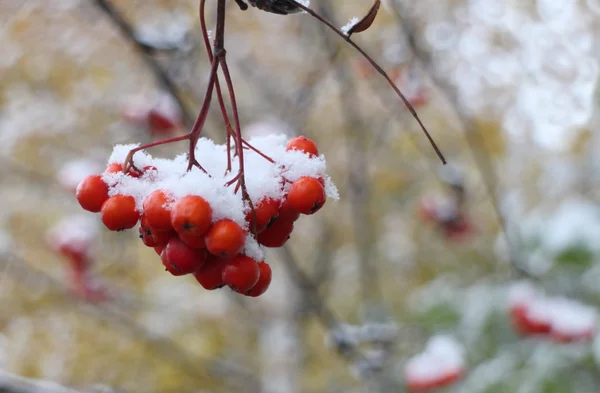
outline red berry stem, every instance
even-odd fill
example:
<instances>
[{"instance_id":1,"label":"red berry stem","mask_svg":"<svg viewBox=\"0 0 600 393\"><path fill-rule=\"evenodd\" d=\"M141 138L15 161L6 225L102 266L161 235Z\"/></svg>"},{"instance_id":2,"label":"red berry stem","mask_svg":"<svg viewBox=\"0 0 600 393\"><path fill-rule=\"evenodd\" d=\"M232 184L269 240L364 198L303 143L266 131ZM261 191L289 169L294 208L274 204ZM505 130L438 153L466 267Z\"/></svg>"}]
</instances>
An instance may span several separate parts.
<instances>
[{"instance_id":1,"label":"red berry stem","mask_svg":"<svg viewBox=\"0 0 600 393\"><path fill-rule=\"evenodd\" d=\"M327 20L308 7L295 0L287 0L288 2L293 4L305 11L313 17L333 31L359 52L387 82L402 101L413 117L417 122L427 138L436 153L444 165L447 163L445 158L441 151L422 122L417 113L412 105L394 83L387 73L373 59L370 55L369 55L347 35Z\"/></svg>"}]
</instances>

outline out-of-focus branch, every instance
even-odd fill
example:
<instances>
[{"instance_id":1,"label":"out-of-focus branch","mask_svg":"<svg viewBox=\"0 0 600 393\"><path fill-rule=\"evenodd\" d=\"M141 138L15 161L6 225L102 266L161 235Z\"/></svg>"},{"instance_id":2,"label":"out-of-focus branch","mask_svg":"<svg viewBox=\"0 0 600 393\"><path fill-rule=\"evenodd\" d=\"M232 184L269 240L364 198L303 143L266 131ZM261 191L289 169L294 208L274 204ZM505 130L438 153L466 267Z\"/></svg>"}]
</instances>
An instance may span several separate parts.
<instances>
[{"instance_id":1,"label":"out-of-focus branch","mask_svg":"<svg viewBox=\"0 0 600 393\"><path fill-rule=\"evenodd\" d=\"M31 266L22 256L13 253L0 255L0 279L6 279L6 275L11 276L24 285L28 285L32 288L50 287L78 306L80 310L88 313L104 321L108 322L136 340L142 341L149 349L163 358L174 364L192 380L201 382L212 380L222 380L225 376L243 381L246 392L258 392L260 384L253 376L251 372L233 364L219 360L211 360L192 357L182 348L168 337L163 337L151 332L131 318L128 311L123 311L117 306L110 304L96 304L87 302L71 295L60 281Z\"/></svg>"},{"instance_id":2,"label":"out-of-focus branch","mask_svg":"<svg viewBox=\"0 0 600 393\"><path fill-rule=\"evenodd\" d=\"M112 4L109 0L93 0L94 4L108 16L111 20L119 29L124 37L139 51L145 63L152 72L157 80L163 88L169 92L177 102L182 112L183 118L187 127L191 126L194 119L190 112L187 108L181 96L179 89L156 60L153 56L155 48L139 41L136 37L134 29L131 25Z\"/></svg>"},{"instance_id":3,"label":"out-of-focus branch","mask_svg":"<svg viewBox=\"0 0 600 393\"><path fill-rule=\"evenodd\" d=\"M509 251L511 264L517 273L522 277L537 279L523 264L522 259L513 241L506 217L500 208L497 194L498 176L489 157L485 153L485 141L466 110L460 104L459 96L455 87L436 72L432 63L431 57L427 51L419 45L415 37L415 22L407 18L411 13L401 7L398 1L393 1L392 7L406 37L409 46L416 60L421 66L451 105L463 129L467 143L490 197L505 238Z\"/></svg>"},{"instance_id":4,"label":"out-of-focus branch","mask_svg":"<svg viewBox=\"0 0 600 393\"><path fill-rule=\"evenodd\" d=\"M45 380L40 380L27 378L16 375L0 369L0 393L83 393L83 392L66 387L56 383Z\"/></svg>"},{"instance_id":5,"label":"out-of-focus branch","mask_svg":"<svg viewBox=\"0 0 600 393\"><path fill-rule=\"evenodd\" d=\"M279 249L280 256L286 268L294 281L302 292L303 298L307 301L309 306L313 313L326 328L331 331L335 330L340 325L339 321L333 313L327 306L319 294L317 288L310 278L300 267L294 255L287 244ZM349 359L357 360L364 359L364 356L359 349L352 345L346 345L346 343L337 343L341 344L337 349L339 354Z\"/></svg>"},{"instance_id":6,"label":"out-of-focus branch","mask_svg":"<svg viewBox=\"0 0 600 393\"><path fill-rule=\"evenodd\" d=\"M361 111L356 102L355 85L345 63L335 62L336 56L329 56L330 64L333 67L340 91L340 100L343 115L348 157L348 193L351 203L353 222L354 240L359 259L362 297L367 310L371 309L374 303L378 303L381 299L381 293L377 270L374 263L376 259L373 255L376 238L376 229L369 208L370 201L369 166L366 149L368 145L366 127L360 115ZM319 25L322 32L321 37L328 53L335 53L337 46L330 38L325 25ZM320 4L319 13L328 19L332 21L332 13L325 4Z\"/></svg>"}]
</instances>

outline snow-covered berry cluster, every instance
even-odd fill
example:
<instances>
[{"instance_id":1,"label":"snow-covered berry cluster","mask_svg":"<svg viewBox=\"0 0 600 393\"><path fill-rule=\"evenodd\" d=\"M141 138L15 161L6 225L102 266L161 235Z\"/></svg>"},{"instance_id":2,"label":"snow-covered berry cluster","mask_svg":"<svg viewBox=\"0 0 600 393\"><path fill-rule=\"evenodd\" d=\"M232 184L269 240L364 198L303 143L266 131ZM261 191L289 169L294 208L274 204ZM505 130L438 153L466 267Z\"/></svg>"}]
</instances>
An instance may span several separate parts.
<instances>
[{"instance_id":1,"label":"snow-covered berry cluster","mask_svg":"<svg viewBox=\"0 0 600 393\"><path fill-rule=\"evenodd\" d=\"M93 276L89 273L94 262L94 244L98 237L98 226L89 216L77 215L65 217L50 228L47 234L47 241L50 248L67 261L66 270L73 290L80 297L88 301L98 302L111 299L108 292L102 287L92 280Z\"/></svg>"},{"instance_id":2,"label":"snow-covered berry cluster","mask_svg":"<svg viewBox=\"0 0 600 393\"><path fill-rule=\"evenodd\" d=\"M321 209L328 196L337 199L337 189L326 173L326 163L314 142L304 136L288 140L284 135L272 135L251 139L244 150L244 160L231 160L232 151L205 138L199 139L194 150L195 157L201 158L205 166L189 166L189 156L184 154L170 160L153 157L141 150L134 157L133 164L124 169L123 165L136 145L116 146L103 174L87 176L77 187L77 198L83 209L100 214L103 223L109 230L118 231L133 228L139 223L139 235L144 244L155 249L166 269L175 276L192 274L205 289L212 290L227 285L236 292L255 297L265 292L271 282L271 268L264 261L264 247L281 247L289 238L300 215L312 215ZM241 173L245 174L240 188Z\"/></svg>"},{"instance_id":3,"label":"snow-covered berry cluster","mask_svg":"<svg viewBox=\"0 0 600 393\"><path fill-rule=\"evenodd\" d=\"M474 226L465 209L456 198L445 196L431 196L423 198L418 207L418 212L423 221L433 224L437 227L446 239L457 242L465 242L471 238L475 231Z\"/></svg>"},{"instance_id":4,"label":"snow-covered berry cluster","mask_svg":"<svg viewBox=\"0 0 600 393\"><path fill-rule=\"evenodd\" d=\"M152 136L168 136L176 132L183 125L183 117L180 106L170 94L163 92L158 92L153 98L143 97L129 97L122 114L124 119L128 122L137 126L145 128Z\"/></svg>"},{"instance_id":5,"label":"snow-covered berry cluster","mask_svg":"<svg viewBox=\"0 0 600 393\"><path fill-rule=\"evenodd\" d=\"M520 283L512 288L509 295L509 312L514 327L521 335L528 336L536 335L549 337L558 342L588 341L594 338L597 322L597 315L594 308L564 297L553 297L547 296L528 283Z\"/></svg>"},{"instance_id":6,"label":"snow-covered berry cluster","mask_svg":"<svg viewBox=\"0 0 600 393\"><path fill-rule=\"evenodd\" d=\"M424 351L413 357L406 363L404 371L407 387L410 392L422 392L444 387L452 384L459 380L464 374L465 370L464 351L463 347L451 337L442 335L432 337L428 342Z\"/></svg>"}]
</instances>

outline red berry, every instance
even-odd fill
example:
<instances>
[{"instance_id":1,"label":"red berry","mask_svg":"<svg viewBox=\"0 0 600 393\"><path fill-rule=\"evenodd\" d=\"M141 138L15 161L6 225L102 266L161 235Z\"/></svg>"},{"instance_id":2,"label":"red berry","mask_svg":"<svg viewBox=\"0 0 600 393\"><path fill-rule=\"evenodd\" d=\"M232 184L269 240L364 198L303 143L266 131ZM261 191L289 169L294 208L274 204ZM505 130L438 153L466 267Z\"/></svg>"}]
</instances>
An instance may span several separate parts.
<instances>
[{"instance_id":1,"label":"red berry","mask_svg":"<svg viewBox=\"0 0 600 393\"><path fill-rule=\"evenodd\" d=\"M104 172L105 173L109 174L114 173L118 173L123 171L123 165L120 163L112 163L107 166L107 167ZM136 171L132 168L129 168L127 175L128 175L135 178L139 178L142 174L142 173Z\"/></svg>"},{"instance_id":2,"label":"red berry","mask_svg":"<svg viewBox=\"0 0 600 393\"><path fill-rule=\"evenodd\" d=\"M204 249L206 248L205 237L203 236L194 236L187 233L183 233L179 234L180 239L187 245L192 248L199 249Z\"/></svg>"},{"instance_id":3,"label":"red berry","mask_svg":"<svg viewBox=\"0 0 600 393\"><path fill-rule=\"evenodd\" d=\"M179 235L172 229L163 231L152 228L149 224L147 219L146 212L141 215L140 222L140 234L144 244L150 247L154 247L160 245L166 245L171 238Z\"/></svg>"},{"instance_id":4,"label":"red berry","mask_svg":"<svg viewBox=\"0 0 600 393\"><path fill-rule=\"evenodd\" d=\"M551 332L551 326L549 322L533 318L529 315L528 307L522 305L518 305L510 308L510 314L514 328L515 328L520 335L533 335L538 334L545 335Z\"/></svg>"},{"instance_id":5,"label":"red berry","mask_svg":"<svg viewBox=\"0 0 600 393\"><path fill-rule=\"evenodd\" d=\"M179 233L187 233L194 236L204 236L210 227L212 219L212 209L210 205L206 200L199 196L189 195L178 200L172 207L170 215L172 227Z\"/></svg>"},{"instance_id":6,"label":"red berry","mask_svg":"<svg viewBox=\"0 0 600 393\"><path fill-rule=\"evenodd\" d=\"M292 222L296 221L299 217L300 213L292 207L288 199L286 197L282 203L279 209L279 213L278 220L289 221L287 222Z\"/></svg>"},{"instance_id":7,"label":"red berry","mask_svg":"<svg viewBox=\"0 0 600 393\"><path fill-rule=\"evenodd\" d=\"M244 255L239 255L234 258L226 262L222 271L222 276L223 282L235 291L245 292L252 288L258 282L260 274L260 270L256 261Z\"/></svg>"},{"instance_id":8,"label":"red berry","mask_svg":"<svg viewBox=\"0 0 600 393\"><path fill-rule=\"evenodd\" d=\"M147 196L144 201L143 206L144 214L147 220L148 226L157 230L161 230L165 231L173 228L171 221L171 207L174 201L173 195L162 190L156 190Z\"/></svg>"},{"instance_id":9,"label":"red berry","mask_svg":"<svg viewBox=\"0 0 600 393\"><path fill-rule=\"evenodd\" d=\"M122 172L123 170L123 165L120 163L111 163L107 165L107 166L104 173L108 173L107 174L111 173L115 173Z\"/></svg>"},{"instance_id":10,"label":"red berry","mask_svg":"<svg viewBox=\"0 0 600 393\"><path fill-rule=\"evenodd\" d=\"M150 128L152 132L163 133L169 132L173 130L177 127L177 123L157 110L153 109L148 112L148 123Z\"/></svg>"},{"instance_id":11,"label":"red berry","mask_svg":"<svg viewBox=\"0 0 600 393\"><path fill-rule=\"evenodd\" d=\"M269 198L265 198L256 205L254 209L256 221L255 222L256 229L256 233L260 233L276 220L279 214L279 209L280 201ZM252 210L247 213L246 219L250 224L250 229L252 229Z\"/></svg>"},{"instance_id":12,"label":"red berry","mask_svg":"<svg viewBox=\"0 0 600 393\"><path fill-rule=\"evenodd\" d=\"M223 219L215 223L206 236L205 240L208 251L212 254L220 257L226 259L232 258L238 254L244 247L246 236L246 231L236 223L228 219Z\"/></svg>"},{"instance_id":13,"label":"red berry","mask_svg":"<svg viewBox=\"0 0 600 393\"><path fill-rule=\"evenodd\" d=\"M177 237L173 237L169 241L166 247L161 254L161 260L169 272L174 275L177 276L193 273L199 269L206 262L207 254L205 250L194 249L188 246Z\"/></svg>"},{"instance_id":14,"label":"red berry","mask_svg":"<svg viewBox=\"0 0 600 393\"><path fill-rule=\"evenodd\" d=\"M148 247L156 247L157 245L156 241L152 235L152 231L140 224L139 229L139 233L143 243Z\"/></svg>"},{"instance_id":15,"label":"red berry","mask_svg":"<svg viewBox=\"0 0 600 393\"><path fill-rule=\"evenodd\" d=\"M223 287L224 285L222 277L222 272L224 265L224 261L216 257L208 255L209 256L205 264L199 269L195 272L194 276L199 283L207 290L212 290Z\"/></svg>"},{"instance_id":16,"label":"red berry","mask_svg":"<svg viewBox=\"0 0 600 393\"><path fill-rule=\"evenodd\" d=\"M293 222L278 219L268 228L262 232L257 235L257 239L260 244L267 247L274 248L281 247L286 243L290 236L294 228Z\"/></svg>"},{"instance_id":17,"label":"red berry","mask_svg":"<svg viewBox=\"0 0 600 393\"><path fill-rule=\"evenodd\" d=\"M311 157L318 156L318 148L316 144L311 140L303 136L298 137L294 138L289 141L286 147L286 151L293 150L298 150L308 154Z\"/></svg>"},{"instance_id":18,"label":"red berry","mask_svg":"<svg viewBox=\"0 0 600 393\"><path fill-rule=\"evenodd\" d=\"M133 228L138 222L140 215L136 208L136 204L134 199L132 196L116 195L105 201L101 209L101 218L103 223L109 230L118 231Z\"/></svg>"},{"instance_id":19,"label":"red berry","mask_svg":"<svg viewBox=\"0 0 600 393\"><path fill-rule=\"evenodd\" d=\"M310 215L315 213L326 203L326 196L325 189L317 179L310 177L304 176L293 183L288 192L287 198L292 208L303 214Z\"/></svg>"},{"instance_id":20,"label":"red berry","mask_svg":"<svg viewBox=\"0 0 600 393\"><path fill-rule=\"evenodd\" d=\"M165 231L161 231L153 229L151 229L152 235L157 245L166 245L172 237L176 237L179 235L173 230Z\"/></svg>"},{"instance_id":21,"label":"red berry","mask_svg":"<svg viewBox=\"0 0 600 393\"><path fill-rule=\"evenodd\" d=\"M157 176L158 170L155 166L145 166L142 171L143 175L144 175L151 180L156 180Z\"/></svg>"},{"instance_id":22,"label":"red berry","mask_svg":"<svg viewBox=\"0 0 600 393\"><path fill-rule=\"evenodd\" d=\"M88 211L96 213L101 211L102 205L109 197L108 193L109 189L107 184L102 179L100 175L89 175L80 182L76 190L76 197L82 208Z\"/></svg>"},{"instance_id":23,"label":"red berry","mask_svg":"<svg viewBox=\"0 0 600 393\"><path fill-rule=\"evenodd\" d=\"M259 278L257 282L252 288L242 294L252 297L257 297L261 295L266 292L270 285L272 277L272 273L271 269L269 265L263 261L257 263L260 271Z\"/></svg>"},{"instance_id":24,"label":"red berry","mask_svg":"<svg viewBox=\"0 0 600 393\"><path fill-rule=\"evenodd\" d=\"M88 247L72 243L61 243L58 248L58 252L64 256L68 259L71 266L75 271L84 271L88 267L91 262L90 258L88 254Z\"/></svg>"},{"instance_id":25,"label":"red berry","mask_svg":"<svg viewBox=\"0 0 600 393\"><path fill-rule=\"evenodd\" d=\"M155 247L154 248L155 251L160 257L163 251L166 247L166 245L160 245Z\"/></svg>"}]
</instances>

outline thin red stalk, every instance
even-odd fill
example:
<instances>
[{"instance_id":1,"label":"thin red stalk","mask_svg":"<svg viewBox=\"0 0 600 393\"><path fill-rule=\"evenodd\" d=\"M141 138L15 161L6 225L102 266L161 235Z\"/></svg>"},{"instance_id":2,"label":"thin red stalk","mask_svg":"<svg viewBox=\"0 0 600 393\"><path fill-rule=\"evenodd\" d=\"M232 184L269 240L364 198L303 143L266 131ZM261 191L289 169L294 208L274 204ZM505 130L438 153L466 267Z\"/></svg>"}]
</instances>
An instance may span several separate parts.
<instances>
[{"instance_id":1,"label":"thin red stalk","mask_svg":"<svg viewBox=\"0 0 600 393\"><path fill-rule=\"evenodd\" d=\"M130 168L139 171L133 164L133 155L137 152L146 149L161 145L182 141L190 138L191 133L188 134L150 143L138 147L131 150L128 154L123 165L123 172L127 173Z\"/></svg>"},{"instance_id":2,"label":"thin red stalk","mask_svg":"<svg viewBox=\"0 0 600 393\"><path fill-rule=\"evenodd\" d=\"M192 166L197 163L195 156L195 148L201 133L208 114L212 97L213 90L215 85L217 72L219 65L218 59L213 59L209 79L207 91L206 91L203 104L189 137L190 138L189 161L187 171L191 170Z\"/></svg>"},{"instance_id":3,"label":"thin red stalk","mask_svg":"<svg viewBox=\"0 0 600 393\"><path fill-rule=\"evenodd\" d=\"M253 223L251 229L252 233L256 236L256 227L255 223L256 219L256 215L252 200L249 195L246 187L244 167L243 144L243 139L241 133L241 129L234 88L226 59L226 51L223 50L220 62L224 77L228 90L231 102L235 126L235 133L234 135L237 153L239 161L239 178L235 192L241 188L242 198L248 202L253 219L252 220ZM219 6L223 6L222 16L224 20L225 11L224 6L225 0L219 0ZM224 22L222 27L224 27Z\"/></svg>"},{"instance_id":4,"label":"thin red stalk","mask_svg":"<svg viewBox=\"0 0 600 393\"><path fill-rule=\"evenodd\" d=\"M295 5L308 13L317 20L323 23L352 46L374 67L376 71L384 77L388 84L392 87L396 94L400 97L404 104L418 123L420 127L425 134L430 143L443 164L447 163L445 158L426 128L423 124L414 108L399 89L397 87L385 71L360 47L347 35L328 21L311 9L294 0L286 0Z\"/></svg>"},{"instance_id":5,"label":"thin red stalk","mask_svg":"<svg viewBox=\"0 0 600 393\"><path fill-rule=\"evenodd\" d=\"M218 75L217 74L215 85L219 104L224 121L227 133L227 155L228 157L227 172L231 171L231 123L229 119L223 98ZM203 39L210 63L213 63L213 56L207 29L206 27L205 12L205 0L200 0L199 15Z\"/></svg>"},{"instance_id":6,"label":"thin red stalk","mask_svg":"<svg viewBox=\"0 0 600 393\"><path fill-rule=\"evenodd\" d=\"M261 156L271 163L275 163L275 161L271 158L265 154L261 152L261 151L254 147L248 142L242 138L242 143L247 146L247 148L253 151Z\"/></svg>"}]
</instances>

